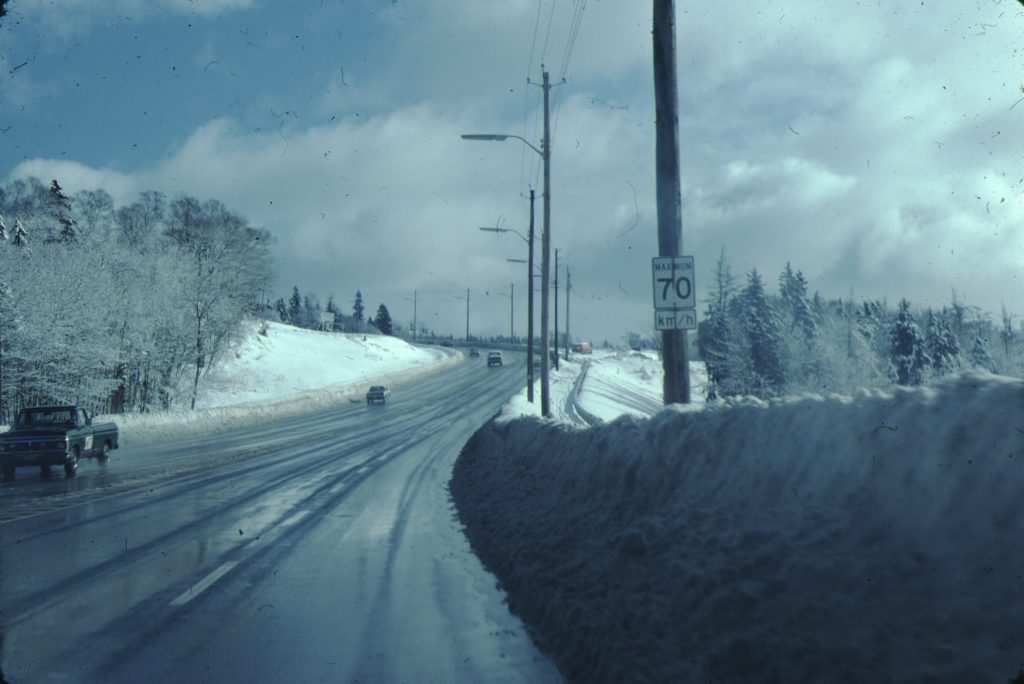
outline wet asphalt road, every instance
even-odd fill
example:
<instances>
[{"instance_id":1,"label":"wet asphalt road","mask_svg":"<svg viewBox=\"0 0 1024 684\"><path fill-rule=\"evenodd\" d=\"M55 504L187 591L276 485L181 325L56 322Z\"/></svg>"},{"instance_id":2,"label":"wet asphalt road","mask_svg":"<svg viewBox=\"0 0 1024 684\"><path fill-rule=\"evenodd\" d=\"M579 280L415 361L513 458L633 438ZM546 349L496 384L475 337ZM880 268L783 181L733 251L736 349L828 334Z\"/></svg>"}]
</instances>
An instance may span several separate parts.
<instances>
[{"instance_id":1,"label":"wet asphalt road","mask_svg":"<svg viewBox=\"0 0 1024 684\"><path fill-rule=\"evenodd\" d=\"M504 369L488 369L483 359L470 359L452 369L394 391L386 406L353 405L236 434L117 450L108 468L83 462L78 477L42 479L35 469L18 470L18 481L0 486L0 617L3 675L11 682L520 682L560 681L556 670L529 640L521 623L509 614L495 583L469 549L446 489L452 465L462 445L524 382L523 359L511 354Z\"/></svg>"}]
</instances>

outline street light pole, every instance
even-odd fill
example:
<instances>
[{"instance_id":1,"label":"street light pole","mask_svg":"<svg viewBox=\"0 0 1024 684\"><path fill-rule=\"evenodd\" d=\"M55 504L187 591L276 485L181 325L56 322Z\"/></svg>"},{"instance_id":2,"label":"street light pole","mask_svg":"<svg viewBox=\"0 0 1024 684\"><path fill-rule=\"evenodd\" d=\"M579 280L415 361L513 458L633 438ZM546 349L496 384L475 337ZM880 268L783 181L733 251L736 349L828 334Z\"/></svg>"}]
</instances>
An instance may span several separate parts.
<instances>
[{"instance_id":1,"label":"street light pole","mask_svg":"<svg viewBox=\"0 0 1024 684\"><path fill-rule=\"evenodd\" d=\"M529 251L528 262L528 277L527 281L528 295L528 334L527 349L528 353L527 370L528 385L527 390L528 403L533 403L534 397L534 382L533 365L534 353L533 349L534 339L534 291L533 280L534 258L534 217L535 191L531 188L530 193Z\"/></svg>"},{"instance_id":2,"label":"street light pole","mask_svg":"<svg viewBox=\"0 0 1024 684\"><path fill-rule=\"evenodd\" d=\"M512 232L525 241L528 246L528 260L508 259L508 261L519 263L527 263L528 271L527 275L528 311L527 354L528 358L527 367L527 396L528 402L533 403L534 399L534 375L533 371L534 345L534 290L533 281L534 271L535 191L531 188L530 195L530 220L528 238L511 228L489 227L481 227L479 230L498 233Z\"/></svg>"},{"instance_id":3,"label":"street light pole","mask_svg":"<svg viewBox=\"0 0 1024 684\"><path fill-rule=\"evenodd\" d=\"M543 190L544 208L542 238L541 272L542 286L541 321L541 346L543 351L541 355L541 413L543 417L550 417L549 349L550 343L548 326L549 320L549 296L551 237L551 217L550 184L551 168L550 95L551 85L548 72L544 69L542 82L544 109L544 132L540 150L521 136L510 134L462 134L462 138L468 140L502 141L512 137L519 140L542 156L544 173L544 186ZM532 210L531 212L531 233L532 231Z\"/></svg>"},{"instance_id":4,"label":"street light pole","mask_svg":"<svg viewBox=\"0 0 1024 684\"><path fill-rule=\"evenodd\" d=\"M514 344L514 282L510 282L510 343Z\"/></svg>"}]
</instances>

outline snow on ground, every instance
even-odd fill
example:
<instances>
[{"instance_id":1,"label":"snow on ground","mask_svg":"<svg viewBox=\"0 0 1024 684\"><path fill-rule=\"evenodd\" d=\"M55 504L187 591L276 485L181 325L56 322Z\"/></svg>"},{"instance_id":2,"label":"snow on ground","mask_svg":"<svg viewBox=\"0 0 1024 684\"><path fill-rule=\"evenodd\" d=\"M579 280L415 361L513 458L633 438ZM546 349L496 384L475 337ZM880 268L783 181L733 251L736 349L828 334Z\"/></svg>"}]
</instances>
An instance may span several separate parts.
<instances>
[{"instance_id":1,"label":"snow on ground","mask_svg":"<svg viewBox=\"0 0 1024 684\"><path fill-rule=\"evenodd\" d=\"M558 370L551 366L550 379L552 417L565 423L576 424L609 422L623 415L643 417L653 416L663 408L662 393L663 367L659 355L653 351L609 350L596 350L590 355L570 354L570 360L560 359ZM540 380L535 381L535 400L532 405L527 401L525 389L511 400L501 413L504 420L522 416L540 416ZM691 362L691 408L698 408L704 404L706 373L703 362Z\"/></svg>"},{"instance_id":2,"label":"snow on ground","mask_svg":"<svg viewBox=\"0 0 1024 684\"><path fill-rule=\"evenodd\" d=\"M99 420L113 420L119 425L123 445L218 432L263 424L267 421L362 400L369 384L396 385L446 367L463 359L462 354L438 348L415 347L396 337L312 331L278 323L269 323L267 336L258 334L259 322L252 322L250 333L200 380L196 409L100 417Z\"/></svg>"},{"instance_id":3,"label":"snow on ground","mask_svg":"<svg viewBox=\"0 0 1024 684\"><path fill-rule=\"evenodd\" d=\"M1024 518L1019 507L1024 478L1024 381L968 372L933 388L862 392L855 397L805 396L767 402L751 399L711 403L702 410L666 409L649 420L626 416L603 426L586 429L534 418L494 421L477 433L460 455L450 487L473 547L507 590L509 604L570 679L583 682L1008 682L1024 663ZM641 403L628 394L627 409Z\"/></svg>"}]
</instances>

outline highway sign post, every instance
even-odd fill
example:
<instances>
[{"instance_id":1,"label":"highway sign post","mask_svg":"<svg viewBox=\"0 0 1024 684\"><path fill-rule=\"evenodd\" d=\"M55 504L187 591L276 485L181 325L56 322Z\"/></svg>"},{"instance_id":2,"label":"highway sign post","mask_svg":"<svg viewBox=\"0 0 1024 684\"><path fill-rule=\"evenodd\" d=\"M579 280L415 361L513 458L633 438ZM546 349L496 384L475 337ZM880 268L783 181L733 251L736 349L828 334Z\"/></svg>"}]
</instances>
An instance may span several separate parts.
<instances>
[{"instance_id":1,"label":"highway sign post","mask_svg":"<svg viewBox=\"0 0 1024 684\"><path fill-rule=\"evenodd\" d=\"M652 275L656 330L692 330L697 329L696 312L694 268L694 259L691 255L677 257L656 257L652 259Z\"/></svg>"}]
</instances>

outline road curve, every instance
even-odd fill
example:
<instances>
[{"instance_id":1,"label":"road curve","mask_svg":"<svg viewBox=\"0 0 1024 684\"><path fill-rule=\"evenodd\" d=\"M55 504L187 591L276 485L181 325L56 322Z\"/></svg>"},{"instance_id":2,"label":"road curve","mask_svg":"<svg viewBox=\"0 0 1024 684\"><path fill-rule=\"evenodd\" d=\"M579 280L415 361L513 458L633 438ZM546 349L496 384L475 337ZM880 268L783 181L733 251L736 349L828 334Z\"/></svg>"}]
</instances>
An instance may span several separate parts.
<instances>
[{"instance_id":1,"label":"road curve","mask_svg":"<svg viewBox=\"0 0 1024 684\"><path fill-rule=\"evenodd\" d=\"M79 479L41 479L36 472L20 471L16 482L0 487L0 663L9 682L272 681L317 682L560 682L558 671L531 643L521 623L507 612L503 594L469 549L446 488L460 446L524 383L523 360L511 354L505 368L489 369L478 358L395 392L385 406L354 405L246 431L178 444L119 450L109 469L83 463Z\"/></svg>"}]
</instances>

